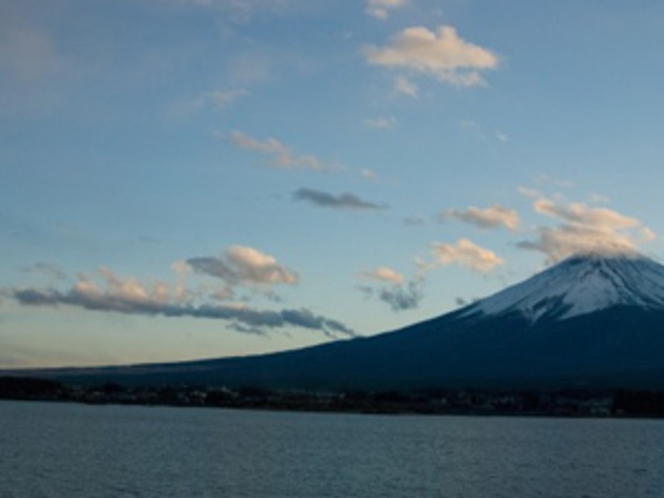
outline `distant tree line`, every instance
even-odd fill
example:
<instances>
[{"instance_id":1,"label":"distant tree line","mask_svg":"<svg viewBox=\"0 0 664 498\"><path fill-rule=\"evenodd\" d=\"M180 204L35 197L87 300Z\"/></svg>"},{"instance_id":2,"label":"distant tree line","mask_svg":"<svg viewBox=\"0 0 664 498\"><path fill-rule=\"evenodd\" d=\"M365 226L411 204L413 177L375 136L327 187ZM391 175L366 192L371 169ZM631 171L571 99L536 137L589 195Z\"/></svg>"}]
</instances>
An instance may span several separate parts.
<instances>
[{"instance_id":1,"label":"distant tree line","mask_svg":"<svg viewBox=\"0 0 664 498\"><path fill-rule=\"evenodd\" d=\"M412 391L361 391L325 392L294 390L271 390L250 386L234 389L222 387L180 386L130 387L115 383L105 383L98 386L76 386L49 379L21 377L0 377L0 400L20 400L78 402L94 404L124 404L212 407L304 411L321 411L367 413L390 413L560 416L583 417L664 417L664 391L629 390L623 389L611 390L509 391L491 390L435 389Z\"/></svg>"},{"instance_id":2,"label":"distant tree line","mask_svg":"<svg viewBox=\"0 0 664 498\"><path fill-rule=\"evenodd\" d=\"M10 399L19 400L59 398L65 393L66 389L64 385L60 382L48 379L21 377L0 377L0 399Z\"/></svg>"}]
</instances>

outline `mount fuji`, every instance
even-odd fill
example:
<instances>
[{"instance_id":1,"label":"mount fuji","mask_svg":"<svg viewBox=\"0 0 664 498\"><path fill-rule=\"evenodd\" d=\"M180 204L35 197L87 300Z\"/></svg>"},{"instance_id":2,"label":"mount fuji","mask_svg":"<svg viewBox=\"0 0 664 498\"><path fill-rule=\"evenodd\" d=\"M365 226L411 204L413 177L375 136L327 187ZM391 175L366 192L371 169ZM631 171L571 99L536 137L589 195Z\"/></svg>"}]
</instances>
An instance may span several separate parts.
<instances>
[{"instance_id":1,"label":"mount fuji","mask_svg":"<svg viewBox=\"0 0 664 498\"><path fill-rule=\"evenodd\" d=\"M574 256L520 284L516 285L479 302L467 309L466 316L478 313L485 317L519 313L532 324L542 319L561 320L596 312L614 307L637 307L646 310L664 310L664 267L650 259L636 253L624 252L605 255L594 253Z\"/></svg>"},{"instance_id":2,"label":"mount fuji","mask_svg":"<svg viewBox=\"0 0 664 498\"><path fill-rule=\"evenodd\" d=\"M637 253L620 252L609 254L592 253L573 256L523 282L454 312L395 331L364 338L344 340L308 348L264 355L167 364L60 371L57 376L63 380L102 379L131 384L176 384L246 386L250 385L272 388L331 389L511 388L664 388L664 266Z\"/></svg>"}]
</instances>

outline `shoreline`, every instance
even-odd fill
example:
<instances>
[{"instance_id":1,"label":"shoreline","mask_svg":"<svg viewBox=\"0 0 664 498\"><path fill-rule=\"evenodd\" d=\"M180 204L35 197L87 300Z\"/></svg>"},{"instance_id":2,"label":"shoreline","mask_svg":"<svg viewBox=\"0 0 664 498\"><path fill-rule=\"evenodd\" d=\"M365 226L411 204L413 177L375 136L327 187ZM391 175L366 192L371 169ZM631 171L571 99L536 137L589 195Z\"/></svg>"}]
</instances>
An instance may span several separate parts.
<instances>
[{"instance_id":1,"label":"shoreline","mask_svg":"<svg viewBox=\"0 0 664 498\"><path fill-rule=\"evenodd\" d=\"M664 391L610 390L562 390L558 391L512 390L434 389L415 391L359 391L329 392L294 390L271 390L253 387L232 389L224 387L200 386L165 386L131 387L110 383L94 386L69 385L48 379L17 377L0 377L0 400L17 401L66 402L94 405L122 405L190 407L305 412L400 415L504 416L515 417L616 418L664 418Z\"/></svg>"}]
</instances>

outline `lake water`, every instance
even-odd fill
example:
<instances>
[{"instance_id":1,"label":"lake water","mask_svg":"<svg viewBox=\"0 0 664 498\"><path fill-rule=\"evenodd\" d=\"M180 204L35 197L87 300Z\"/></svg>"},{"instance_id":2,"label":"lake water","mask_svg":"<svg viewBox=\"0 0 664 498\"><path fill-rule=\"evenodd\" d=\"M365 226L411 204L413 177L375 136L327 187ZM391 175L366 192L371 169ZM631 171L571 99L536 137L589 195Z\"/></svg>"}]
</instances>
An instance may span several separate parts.
<instances>
[{"instance_id":1,"label":"lake water","mask_svg":"<svg viewBox=\"0 0 664 498\"><path fill-rule=\"evenodd\" d=\"M62 497L221 497L340 498L363 497L563 498L664 497L664 422L649 420L503 418L430 416L390 416L242 411L188 408L110 406L89 406L76 404L0 402L0 498Z\"/></svg>"}]
</instances>

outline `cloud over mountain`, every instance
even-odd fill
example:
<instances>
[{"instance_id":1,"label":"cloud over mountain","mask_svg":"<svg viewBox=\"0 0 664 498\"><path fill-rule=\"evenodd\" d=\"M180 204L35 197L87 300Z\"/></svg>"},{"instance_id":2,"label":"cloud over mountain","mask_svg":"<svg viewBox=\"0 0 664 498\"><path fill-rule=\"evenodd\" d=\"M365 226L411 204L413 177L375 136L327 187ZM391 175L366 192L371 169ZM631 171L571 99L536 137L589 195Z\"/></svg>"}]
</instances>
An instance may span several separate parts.
<instances>
[{"instance_id":1,"label":"cloud over mountain","mask_svg":"<svg viewBox=\"0 0 664 498\"><path fill-rule=\"evenodd\" d=\"M533 207L536 212L547 216L559 222L557 226L540 226L537 230L537 237L519 242L518 247L544 253L550 263L555 263L575 253L586 253L590 252L607 253L618 251L635 250L638 246L655 238L654 232L637 219L629 217L608 208L590 206L583 203L570 203L560 200L552 200L540 197L533 200Z\"/></svg>"}]
</instances>

